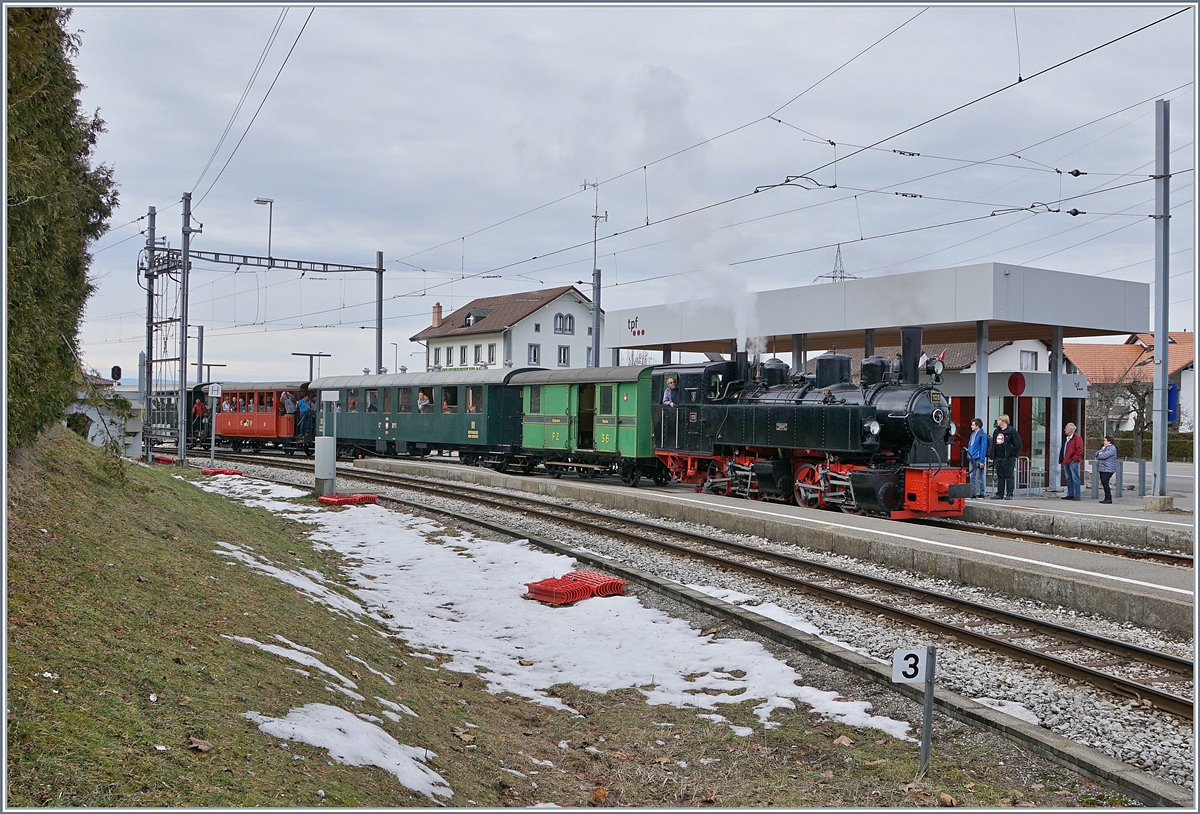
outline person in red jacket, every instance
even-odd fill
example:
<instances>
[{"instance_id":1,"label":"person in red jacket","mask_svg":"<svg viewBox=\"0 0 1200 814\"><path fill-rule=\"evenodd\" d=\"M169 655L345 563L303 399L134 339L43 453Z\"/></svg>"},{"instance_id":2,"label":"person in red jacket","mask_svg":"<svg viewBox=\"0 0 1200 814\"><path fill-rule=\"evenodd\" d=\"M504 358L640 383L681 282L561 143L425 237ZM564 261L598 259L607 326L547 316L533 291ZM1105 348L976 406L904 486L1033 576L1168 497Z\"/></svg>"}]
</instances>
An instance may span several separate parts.
<instances>
[{"instance_id":1,"label":"person in red jacket","mask_svg":"<svg viewBox=\"0 0 1200 814\"><path fill-rule=\"evenodd\" d=\"M1082 439L1076 432L1076 425L1072 423L1066 423L1064 430L1064 437L1059 459L1065 475L1067 494L1061 499L1068 500L1081 500L1081 489L1080 468L1084 453L1084 445Z\"/></svg>"}]
</instances>

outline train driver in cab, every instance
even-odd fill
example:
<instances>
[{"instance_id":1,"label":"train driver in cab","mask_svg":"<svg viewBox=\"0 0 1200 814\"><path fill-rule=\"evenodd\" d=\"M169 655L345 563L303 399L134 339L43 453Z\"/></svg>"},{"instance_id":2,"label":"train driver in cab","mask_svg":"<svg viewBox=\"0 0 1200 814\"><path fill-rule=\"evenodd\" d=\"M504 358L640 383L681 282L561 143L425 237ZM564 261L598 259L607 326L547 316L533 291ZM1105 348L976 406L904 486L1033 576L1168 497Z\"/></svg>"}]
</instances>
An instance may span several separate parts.
<instances>
[{"instance_id":1,"label":"train driver in cab","mask_svg":"<svg viewBox=\"0 0 1200 814\"><path fill-rule=\"evenodd\" d=\"M680 402L679 397L678 381L674 375L667 378L667 386L663 393L662 404L667 405L678 406Z\"/></svg>"}]
</instances>

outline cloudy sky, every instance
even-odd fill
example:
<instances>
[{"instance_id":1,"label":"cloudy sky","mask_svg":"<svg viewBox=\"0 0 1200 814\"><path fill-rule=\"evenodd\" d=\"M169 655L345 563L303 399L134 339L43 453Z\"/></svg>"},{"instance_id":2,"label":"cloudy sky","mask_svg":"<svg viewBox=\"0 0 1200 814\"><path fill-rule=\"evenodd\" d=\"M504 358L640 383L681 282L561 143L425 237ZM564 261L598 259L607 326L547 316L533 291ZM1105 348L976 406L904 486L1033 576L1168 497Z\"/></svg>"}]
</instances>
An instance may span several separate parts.
<instances>
[{"instance_id":1,"label":"cloudy sky","mask_svg":"<svg viewBox=\"0 0 1200 814\"><path fill-rule=\"evenodd\" d=\"M320 6L77 7L68 27L80 31L79 72L85 105L108 122L96 157L115 168L122 198L109 233L94 246L96 290L82 332L87 363L102 372L121 364L131 382L144 340L145 298L136 270L149 206L158 209L158 234L179 247L182 193L192 191L198 250L267 255L282 258L372 266L382 250L385 272L384 366L417 368L424 353L407 339L428 325L435 301L449 311L474 298L586 281L589 294L594 207L601 213L597 250L606 310L805 284L833 270L838 244L846 273L866 277L993 261L1146 282L1153 281L1154 99L1171 102L1171 329L1194 326L1195 6L884 6L879 7ZM205 328L205 357L218 379L303 378L309 363L291 352L328 352L321 373L352 373L374 365L375 275L262 271L197 261L192 270L189 322Z\"/></svg>"}]
</instances>

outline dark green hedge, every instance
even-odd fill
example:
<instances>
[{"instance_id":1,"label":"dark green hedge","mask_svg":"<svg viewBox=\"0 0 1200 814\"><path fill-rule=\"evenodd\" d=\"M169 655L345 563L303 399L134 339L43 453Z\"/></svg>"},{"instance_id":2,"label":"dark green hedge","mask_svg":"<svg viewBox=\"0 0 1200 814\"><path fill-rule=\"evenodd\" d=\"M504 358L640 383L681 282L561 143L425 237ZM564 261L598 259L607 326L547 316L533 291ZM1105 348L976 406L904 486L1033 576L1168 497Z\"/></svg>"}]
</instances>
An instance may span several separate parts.
<instances>
[{"instance_id":1,"label":"dark green hedge","mask_svg":"<svg viewBox=\"0 0 1200 814\"><path fill-rule=\"evenodd\" d=\"M105 124L98 116L83 113L77 97L81 87L70 59L77 54L78 39L64 30L71 11L57 8L8 8L7 13L7 296L8 341L7 376L8 445L10 450L28 442L49 425L62 419L65 408L75 399L79 365L75 350L80 318L93 285L88 281L89 245L104 232L117 199L111 168L91 165L92 149Z\"/></svg>"}]
</instances>

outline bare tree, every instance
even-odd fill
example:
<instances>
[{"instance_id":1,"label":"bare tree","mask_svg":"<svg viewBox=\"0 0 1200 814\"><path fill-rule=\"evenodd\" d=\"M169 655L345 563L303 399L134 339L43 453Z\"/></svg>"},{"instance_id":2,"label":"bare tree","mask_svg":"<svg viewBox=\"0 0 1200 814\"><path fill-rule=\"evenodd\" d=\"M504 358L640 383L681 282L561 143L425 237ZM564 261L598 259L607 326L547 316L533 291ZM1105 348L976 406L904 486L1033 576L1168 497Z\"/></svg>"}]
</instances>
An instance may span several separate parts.
<instances>
[{"instance_id":1,"label":"bare tree","mask_svg":"<svg viewBox=\"0 0 1200 814\"><path fill-rule=\"evenodd\" d=\"M650 354L647 350L628 349L621 352L620 363L624 366L644 366L650 364Z\"/></svg>"}]
</instances>

